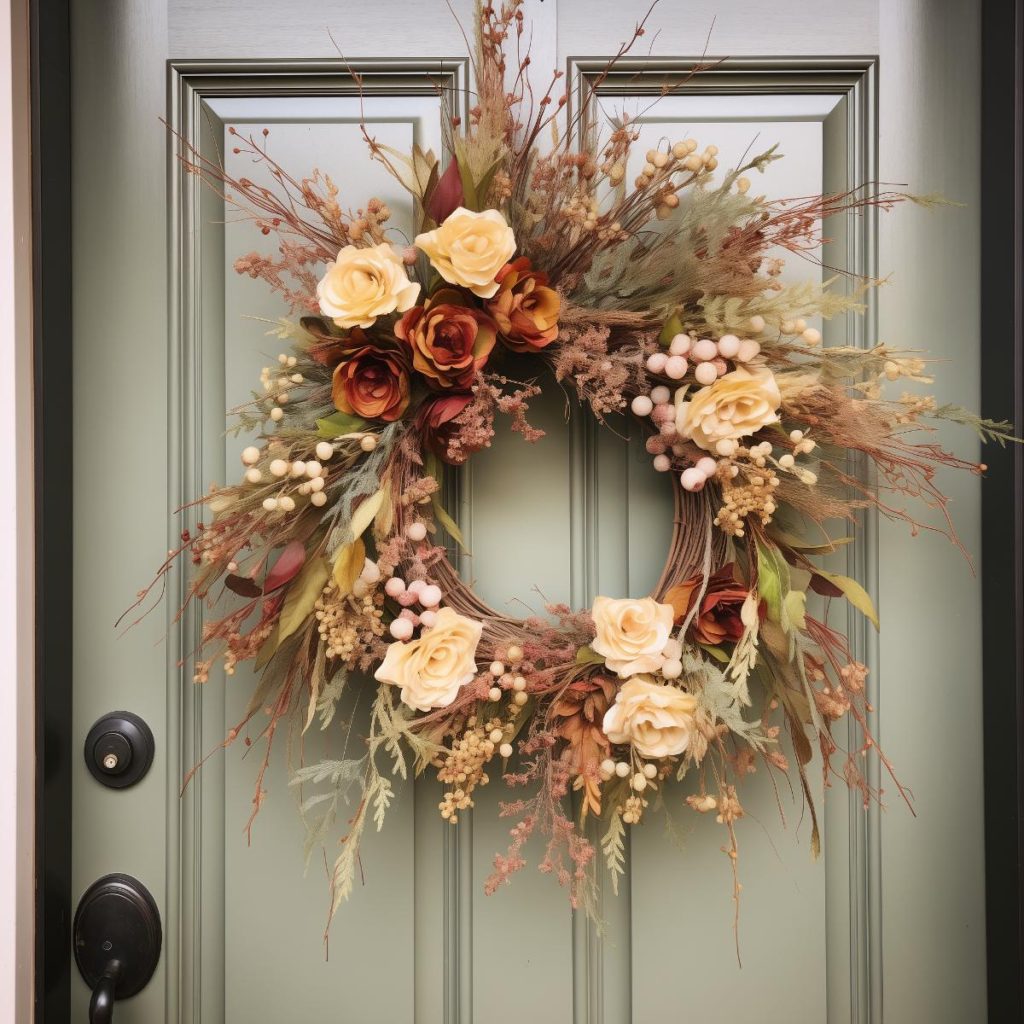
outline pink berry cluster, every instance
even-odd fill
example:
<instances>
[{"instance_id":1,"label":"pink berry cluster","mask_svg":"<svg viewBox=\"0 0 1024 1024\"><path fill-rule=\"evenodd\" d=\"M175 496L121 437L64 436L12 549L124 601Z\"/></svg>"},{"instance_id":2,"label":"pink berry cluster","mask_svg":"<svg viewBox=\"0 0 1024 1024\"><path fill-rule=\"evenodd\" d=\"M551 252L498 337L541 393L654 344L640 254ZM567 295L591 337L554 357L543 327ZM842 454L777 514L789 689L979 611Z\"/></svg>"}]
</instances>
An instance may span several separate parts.
<instances>
[{"instance_id":1,"label":"pink berry cluster","mask_svg":"<svg viewBox=\"0 0 1024 1024\"><path fill-rule=\"evenodd\" d=\"M390 624L389 630L394 640L405 641L410 640L417 625L428 629L436 623L436 611L444 597L440 587L423 579L408 581L397 575L393 575L385 582L384 591L401 606L402 611ZM426 531L424 524L416 522L406 527L406 536L410 540L417 543L425 539ZM413 609L417 606L421 609L417 612Z\"/></svg>"},{"instance_id":2,"label":"pink berry cluster","mask_svg":"<svg viewBox=\"0 0 1024 1024\"><path fill-rule=\"evenodd\" d=\"M717 340L696 338L693 334L680 333L673 337L666 351L653 352L647 359L646 364L649 373L682 382L693 365L693 377L698 385L708 386L729 371L731 364L749 363L760 354L760 344L756 340L727 333ZM650 416L659 432L647 440L647 451L653 455L654 468L661 473L671 469L672 463L669 452L678 457L686 455L686 447L676 430L676 411L672 403L672 392L669 386L661 384L654 386L649 395L637 395L631 403L631 412L640 417ZM680 481L684 489L691 492L700 491L717 471L717 461L709 456L705 456L681 472ZM751 319L751 331L758 333L765 328L761 316Z\"/></svg>"},{"instance_id":3,"label":"pink berry cluster","mask_svg":"<svg viewBox=\"0 0 1024 1024\"><path fill-rule=\"evenodd\" d=\"M760 343L753 339L742 339L732 334L724 335L716 341L708 338L698 339L693 335L681 333L673 337L666 352L656 352L647 357L646 366L650 373L677 381L683 380L693 364L693 376L696 382L703 386L709 385L729 371L729 362L748 363L760 353Z\"/></svg>"}]
</instances>

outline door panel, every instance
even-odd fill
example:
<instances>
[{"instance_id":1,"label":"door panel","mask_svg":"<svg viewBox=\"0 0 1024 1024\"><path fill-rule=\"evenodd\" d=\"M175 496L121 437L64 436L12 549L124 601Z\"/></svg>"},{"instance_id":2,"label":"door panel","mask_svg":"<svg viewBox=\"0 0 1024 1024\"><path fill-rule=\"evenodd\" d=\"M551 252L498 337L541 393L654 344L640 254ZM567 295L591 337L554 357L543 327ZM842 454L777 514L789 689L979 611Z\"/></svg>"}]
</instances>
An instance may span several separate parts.
<instances>
[{"instance_id":1,"label":"door panel","mask_svg":"<svg viewBox=\"0 0 1024 1024\"><path fill-rule=\"evenodd\" d=\"M513 886L486 898L481 887L512 823L499 817L500 786L487 787L456 830L437 816L438 785L429 778L401 786L382 833L366 836L364 879L322 943L327 896L323 855L316 851L305 874L297 789L288 786L286 736L278 736L250 846L245 829L263 745L215 750L227 728L242 718L254 680L246 671L196 688L177 660L194 647L199 619L174 626L163 607L116 643L109 627L167 545L168 510L236 472L244 438L223 437L224 411L244 401L283 345L252 317L275 319L285 312L263 285L233 273L232 261L264 240L179 172L154 116L165 110L163 61L170 55L170 121L192 139L246 173L225 129L269 130L272 154L299 174L316 164L334 176L353 205L378 194L408 232L412 211L395 183L368 159L358 130L359 102L321 25L344 24L338 45L366 74L366 116L378 138L404 150L414 139L440 152L439 78L465 103L462 41L447 12L390 0L386 25L417 24L390 39L368 7L174 2L120 15L83 0L76 7L75 313L76 377L75 730L82 737L98 714L121 705L143 714L157 732L158 758L148 779L128 793L101 791L82 769L75 780L75 893L104 871L132 870L160 901L168 937L160 973L144 994L118 1008L119 1021L241 1022L286 1019L382 1022L635 1024L732 1018L787 1022L882 1020L883 976L895 1021L979 1019L984 1007L980 830L932 789L936 748L912 737L911 711L935 685L960 685L940 669L953 641L935 640L926 671L909 663L898 636L929 621L910 595L942 590L954 576L964 606L978 590L934 543L905 554L905 538L872 526L845 562L882 600L888 640L881 647L853 620L855 649L871 667L881 736L930 811L925 832L893 798L865 813L843 786L815 792L824 814L822 860L809 859L809 822L786 779L750 778L740 838L742 971L736 966L729 865L715 823L678 812L653 816L631 836L630 869L617 895L601 890L604 934L572 911L554 879L536 872L537 843ZM530 416L548 435L534 447L504 430L461 474L451 500L471 552L460 568L493 605L526 615L553 600L584 607L596 593L645 594L658 576L670 529L670 491L624 423L602 430L547 380ZM878 104L887 115L885 175L962 197L970 178L935 182L909 148L906 113L921 97L914 82L894 78L879 100L875 60L845 56L808 59L737 58L684 84L690 64L679 56L626 65L601 88L604 110L644 110L666 82L680 87L641 117L642 141L690 136L719 145L724 168L748 147L778 142L786 157L752 186L771 195L803 195L877 177ZM904 63L940 59L951 43L900 21L881 39L875 5L859 2L837 9L783 0L769 30L723 11L722 31L733 52L889 52ZM567 69L571 95L604 61L573 54L609 54L647 6L537 0L539 55ZM880 243L886 268L926 263L952 282L955 268L919 248L942 249L949 236L927 234L910 210L900 236L870 218L828 226L824 261L874 275ZM969 303L925 289L925 269L911 270L912 293L883 307L890 336L915 340L920 307L959 317L958 369L970 379L976 354ZM957 737L961 798L979 791L980 741L949 708L935 708L931 732ZM292 761L333 757L360 735L366 707L343 708L329 730L310 729ZM685 28L669 13L656 52L694 55L704 44L699 3ZM877 309L860 322L826 324L827 343L867 344L876 336ZM968 611L955 665L962 676L976 672L977 637ZM952 136L963 141L971 112L967 100L949 105ZM933 874L919 869L920 834L943 852ZM114 464L132 500L113 500L100 482ZM970 543L977 515L970 483L959 511ZM772 33L814 17L825 34ZM966 890L936 901L931 890L961 876ZM976 728L981 695L972 689L965 718ZM212 751L183 796L182 774ZM785 275L806 277L814 268L791 259ZM880 905L884 875L902 880ZM933 976L931 961L968 965ZM77 985L74 1012L81 1015L88 995ZM396 59L357 61L387 51Z\"/></svg>"}]
</instances>

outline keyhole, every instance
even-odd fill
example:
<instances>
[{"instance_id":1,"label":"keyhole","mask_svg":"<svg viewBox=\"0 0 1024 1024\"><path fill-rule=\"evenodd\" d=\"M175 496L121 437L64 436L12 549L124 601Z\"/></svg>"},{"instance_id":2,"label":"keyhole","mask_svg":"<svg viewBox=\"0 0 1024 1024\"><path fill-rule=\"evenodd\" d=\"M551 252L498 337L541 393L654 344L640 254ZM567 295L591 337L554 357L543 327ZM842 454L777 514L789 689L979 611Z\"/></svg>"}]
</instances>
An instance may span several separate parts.
<instances>
[{"instance_id":1,"label":"keyhole","mask_svg":"<svg viewBox=\"0 0 1024 1024\"><path fill-rule=\"evenodd\" d=\"M117 767L119 760L116 754L109 753L103 757L103 766L108 770L113 770Z\"/></svg>"}]
</instances>

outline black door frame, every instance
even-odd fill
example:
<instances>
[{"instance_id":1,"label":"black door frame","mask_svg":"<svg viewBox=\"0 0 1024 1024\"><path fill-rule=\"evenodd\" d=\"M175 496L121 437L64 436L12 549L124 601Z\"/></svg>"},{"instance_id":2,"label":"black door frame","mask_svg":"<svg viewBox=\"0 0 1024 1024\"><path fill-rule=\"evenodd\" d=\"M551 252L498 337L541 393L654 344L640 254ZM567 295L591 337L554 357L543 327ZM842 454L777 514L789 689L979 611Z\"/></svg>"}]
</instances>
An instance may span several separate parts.
<instances>
[{"instance_id":1,"label":"black door frame","mask_svg":"<svg viewBox=\"0 0 1024 1024\"><path fill-rule=\"evenodd\" d=\"M71 421L72 386L71 299L66 283L71 279L71 89L69 0L30 0L32 62L33 230L35 411L36 589L36 1018L37 1024L65 1024L70 1014L71 822L71 767L78 748L71 730L72 660L67 637L71 623L72 509L68 487L71 453L65 425ZM983 490L983 593L986 875L989 1019L993 1022L1024 1020L1024 545L1024 445L1003 449L989 445L984 456L990 468ZM982 406L987 416L1012 420L1019 435L1024 428L1024 0L984 0L982 52L982 319Z\"/></svg>"},{"instance_id":2,"label":"black door frame","mask_svg":"<svg viewBox=\"0 0 1024 1024\"><path fill-rule=\"evenodd\" d=\"M73 758L71 624L72 518L71 491L66 485L71 469L71 444L65 427L71 420L72 390L71 295L66 283L71 280L71 91L69 0L30 0L32 132L34 417L35 453L35 544L36 819L35 1024L66 1024L70 1015L71 913L71 767Z\"/></svg>"},{"instance_id":3,"label":"black door frame","mask_svg":"<svg viewBox=\"0 0 1024 1024\"><path fill-rule=\"evenodd\" d=\"M1024 485L1024 444L1003 449L989 444L983 456L990 468L983 489L982 528L984 735L986 864L986 915L989 1015L990 1021L1024 1021L1024 716L1024 522L1022 500ZM1013 422L1019 437L1024 427L1024 148L1024 0L984 0L982 28L982 225L981 301L982 407L988 416Z\"/></svg>"}]
</instances>

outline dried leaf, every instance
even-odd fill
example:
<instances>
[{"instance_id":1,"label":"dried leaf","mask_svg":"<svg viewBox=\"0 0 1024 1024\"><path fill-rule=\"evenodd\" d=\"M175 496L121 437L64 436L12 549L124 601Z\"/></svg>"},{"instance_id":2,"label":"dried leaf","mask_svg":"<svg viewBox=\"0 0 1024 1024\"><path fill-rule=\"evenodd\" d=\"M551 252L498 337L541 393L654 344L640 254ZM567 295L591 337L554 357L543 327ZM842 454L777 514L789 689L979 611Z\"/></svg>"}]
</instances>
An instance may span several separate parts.
<instances>
[{"instance_id":1,"label":"dried leaf","mask_svg":"<svg viewBox=\"0 0 1024 1024\"><path fill-rule=\"evenodd\" d=\"M456 160L452 159L449 163L447 168L437 181L436 186L430 191L424 202L424 207L428 215L438 224L442 223L451 213L463 203L463 189L459 166Z\"/></svg>"},{"instance_id":2,"label":"dried leaf","mask_svg":"<svg viewBox=\"0 0 1024 1024\"><path fill-rule=\"evenodd\" d=\"M851 604L859 610L872 622L877 630L879 626L879 619L871 598L860 584L852 578L839 574L830 573L822 569L816 569L812 581L812 586L817 592L821 592L815 585L814 576L821 577L838 588Z\"/></svg>"},{"instance_id":3,"label":"dried leaf","mask_svg":"<svg viewBox=\"0 0 1024 1024\"><path fill-rule=\"evenodd\" d=\"M255 581L248 577L231 574L224 578L225 586L233 592L243 597L252 598L261 596L263 590Z\"/></svg>"},{"instance_id":4,"label":"dried leaf","mask_svg":"<svg viewBox=\"0 0 1024 1024\"><path fill-rule=\"evenodd\" d=\"M329 567L323 558L313 558L307 562L289 587L278 624L278 640L279 644L299 629L312 612L316 601L329 577Z\"/></svg>"},{"instance_id":5,"label":"dried leaf","mask_svg":"<svg viewBox=\"0 0 1024 1024\"><path fill-rule=\"evenodd\" d=\"M458 526L443 506L435 492L431 497L434 516L456 543L468 554L464 539Z\"/></svg>"},{"instance_id":6,"label":"dried leaf","mask_svg":"<svg viewBox=\"0 0 1024 1024\"><path fill-rule=\"evenodd\" d=\"M575 660L577 665L604 664L604 658L598 654L589 646L584 645L577 652Z\"/></svg>"},{"instance_id":7,"label":"dried leaf","mask_svg":"<svg viewBox=\"0 0 1024 1024\"><path fill-rule=\"evenodd\" d=\"M333 570L333 577L342 597L350 593L355 581L361 573L365 563L365 547L362 541L358 538L342 547L335 558Z\"/></svg>"},{"instance_id":8,"label":"dried leaf","mask_svg":"<svg viewBox=\"0 0 1024 1024\"><path fill-rule=\"evenodd\" d=\"M292 541L283 549L274 566L267 575L264 585L263 592L268 594L292 580L298 573L305 562L306 553L304 544L299 541Z\"/></svg>"},{"instance_id":9,"label":"dried leaf","mask_svg":"<svg viewBox=\"0 0 1024 1024\"><path fill-rule=\"evenodd\" d=\"M385 538L391 533L394 522L394 505L390 489L386 487L381 489L383 495L380 509L375 517L374 532L377 537Z\"/></svg>"},{"instance_id":10,"label":"dried leaf","mask_svg":"<svg viewBox=\"0 0 1024 1024\"><path fill-rule=\"evenodd\" d=\"M353 540L359 539L376 516L381 507L385 493L383 488L362 501L351 517L350 528ZM360 562L360 572L362 568L362 562Z\"/></svg>"},{"instance_id":11,"label":"dried leaf","mask_svg":"<svg viewBox=\"0 0 1024 1024\"><path fill-rule=\"evenodd\" d=\"M659 343L664 347L668 347L672 340L676 335L685 332L682 323L678 315L674 313L665 321L659 336Z\"/></svg>"}]
</instances>

